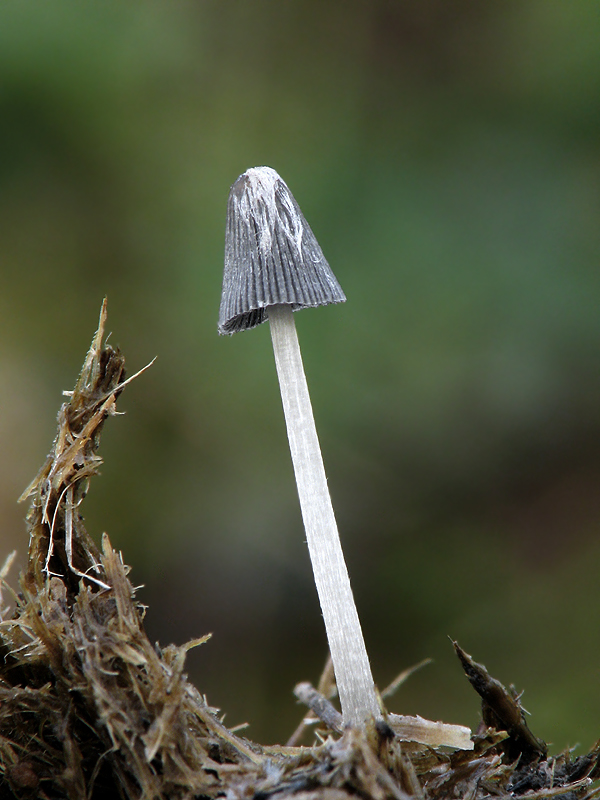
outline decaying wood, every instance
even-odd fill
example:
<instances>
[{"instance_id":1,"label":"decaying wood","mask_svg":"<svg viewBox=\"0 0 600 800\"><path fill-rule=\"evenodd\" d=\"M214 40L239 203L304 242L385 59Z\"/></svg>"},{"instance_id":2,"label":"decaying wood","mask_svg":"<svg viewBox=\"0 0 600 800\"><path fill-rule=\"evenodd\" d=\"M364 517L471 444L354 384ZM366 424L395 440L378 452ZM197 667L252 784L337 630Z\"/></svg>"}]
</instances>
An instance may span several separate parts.
<instances>
[{"instance_id":1,"label":"decaying wood","mask_svg":"<svg viewBox=\"0 0 600 800\"><path fill-rule=\"evenodd\" d=\"M482 699L482 721L490 728L506 731L508 735L502 746L509 758L519 758L522 764L545 758L547 754L547 746L531 732L526 722L524 710L521 705L519 697L509 691L497 680L491 677L484 666L474 661L457 643L453 642L456 652L470 682Z\"/></svg>"},{"instance_id":2,"label":"decaying wood","mask_svg":"<svg viewBox=\"0 0 600 800\"><path fill-rule=\"evenodd\" d=\"M525 727L519 700L456 646L465 671L484 702L482 726L471 738L458 726L389 714L362 729L342 727L340 714L329 701L334 693L331 670L326 670L317 690L305 683L299 694L312 710L295 735L316 734L314 746L264 747L239 736L224 725L219 713L187 679L184 670L187 650L207 643L206 635L181 647L152 645L144 631L142 607L137 603L126 565L105 534L100 549L87 533L78 509L101 462L98 449L105 418L116 413L117 398L127 384L123 356L104 341L106 306L76 386L59 412L57 435L45 465L27 491L31 506L27 519L30 540L28 564L20 580L19 594L6 585L11 556L0 570L0 586L13 597L11 611L0 593L0 798L175 800L186 798L241 800L349 800L356 797L377 800L478 800L515 797L590 800L599 793L599 749L575 759L568 752L548 758L546 746ZM443 739L430 739L438 731Z\"/></svg>"}]
</instances>

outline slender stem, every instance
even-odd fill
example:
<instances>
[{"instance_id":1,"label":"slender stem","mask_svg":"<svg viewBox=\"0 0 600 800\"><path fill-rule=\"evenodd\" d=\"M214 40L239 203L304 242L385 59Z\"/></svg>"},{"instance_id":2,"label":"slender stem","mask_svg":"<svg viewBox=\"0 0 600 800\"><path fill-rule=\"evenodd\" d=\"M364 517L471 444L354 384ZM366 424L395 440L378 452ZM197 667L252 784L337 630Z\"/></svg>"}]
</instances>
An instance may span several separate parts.
<instances>
[{"instance_id":1,"label":"slender stem","mask_svg":"<svg viewBox=\"0 0 600 800\"><path fill-rule=\"evenodd\" d=\"M292 459L314 576L325 624L345 724L363 725L367 717L381 715L365 645L345 563L330 497L291 307L286 305L272 305L267 309Z\"/></svg>"}]
</instances>

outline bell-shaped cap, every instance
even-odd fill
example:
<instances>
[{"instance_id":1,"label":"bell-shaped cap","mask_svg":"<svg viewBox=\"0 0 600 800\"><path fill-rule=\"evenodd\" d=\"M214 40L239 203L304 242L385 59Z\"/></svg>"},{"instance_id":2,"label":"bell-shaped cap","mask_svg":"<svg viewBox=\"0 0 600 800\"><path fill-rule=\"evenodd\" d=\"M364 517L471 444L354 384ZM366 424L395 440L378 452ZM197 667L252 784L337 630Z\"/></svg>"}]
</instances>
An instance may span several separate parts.
<instances>
[{"instance_id":1,"label":"bell-shaped cap","mask_svg":"<svg viewBox=\"0 0 600 800\"><path fill-rule=\"evenodd\" d=\"M248 170L237 179L230 191L227 210L224 277L218 329L220 334L231 334L257 326L266 320L265 310L269 305L288 304L294 310L345 301L345 296L321 250L317 241L288 187L275 170L268 167L256 167Z\"/></svg>"}]
</instances>

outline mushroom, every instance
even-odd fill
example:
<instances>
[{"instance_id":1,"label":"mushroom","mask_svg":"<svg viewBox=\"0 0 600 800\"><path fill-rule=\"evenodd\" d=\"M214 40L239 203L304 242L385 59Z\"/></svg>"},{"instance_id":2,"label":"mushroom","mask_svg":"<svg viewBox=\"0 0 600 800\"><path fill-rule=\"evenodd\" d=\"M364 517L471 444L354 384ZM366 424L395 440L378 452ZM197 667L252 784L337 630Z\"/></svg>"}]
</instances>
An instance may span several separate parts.
<instances>
[{"instance_id":1,"label":"mushroom","mask_svg":"<svg viewBox=\"0 0 600 800\"><path fill-rule=\"evenodd\" d=\"M233 185L228 199L223 287L219 320L219 334L230 334L249 329L269 320L289 442L309 551L335 673L344 725L363 726L368 719L381 717L381 711L345 562L327 483L293 316L295 310L345 301L345 297L294 197L277 172L267 166L248 169Z\"/></svg>"}]
</instances>

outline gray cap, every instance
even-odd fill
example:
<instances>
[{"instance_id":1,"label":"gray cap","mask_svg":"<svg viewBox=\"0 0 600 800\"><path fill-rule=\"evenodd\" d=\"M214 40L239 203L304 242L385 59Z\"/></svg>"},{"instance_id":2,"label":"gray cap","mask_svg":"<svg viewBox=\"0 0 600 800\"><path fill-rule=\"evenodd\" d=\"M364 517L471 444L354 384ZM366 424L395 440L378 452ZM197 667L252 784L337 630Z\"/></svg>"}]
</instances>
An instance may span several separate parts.
<instances>
[{"instance_id":1,"label":"gray cap","mask_svg":"<svg viewBox=\"0 0 600 800\"><path fill-rule=\"evenodd\" d=\"M289 304L294 309L344 302L346 298L327 262L317 241L288 187L275 170L268 167L256 167L248 170L238 178L231 188L228 200L225 245L225 263L218 329L220 334L231 334L254 327L266 320L265 310L268 305Z\"/></svg>"}]
</instances>

